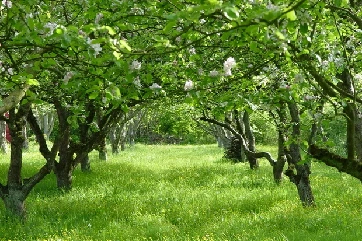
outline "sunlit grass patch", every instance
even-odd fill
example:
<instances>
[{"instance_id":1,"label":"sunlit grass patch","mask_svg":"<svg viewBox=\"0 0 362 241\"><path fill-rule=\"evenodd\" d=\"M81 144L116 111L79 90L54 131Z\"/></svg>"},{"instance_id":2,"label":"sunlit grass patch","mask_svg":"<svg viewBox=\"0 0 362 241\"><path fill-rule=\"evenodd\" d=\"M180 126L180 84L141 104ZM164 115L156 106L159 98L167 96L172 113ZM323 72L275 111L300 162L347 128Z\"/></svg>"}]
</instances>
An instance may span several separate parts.
<instances>
[{"instance_id":1,"label":"sunlit grass patch","mask_svg":"<svg viewBox=\"0 0 362 241\"><path fill-rule=\"evenodd\" d=\"M61 193L56 190L55 176L51 174L36 187L27 200L28 220L24 225L4 218L4 207L0 206L1 223L0 230L0 240L193 240L356 240L362 235L360 210L362 206L360 195L362 189L360 182L320 163L313 163L311 181L317 204L317 208L303 208L300 203L295 186L286 179L279 186L273 182L272 169L267 161L261 160L260 170L250 170L247 163L232 164L220 161L224 152L214 145L196 146L151 146L137 145L116 156L110 155L107 162L98 160L96 152L90 153L92 172L83 173L77 168L74 173L73 191L66 193ZM29 174L34 173L45 161L34 150L24 154L24 173ZM6 179L7 162L1 162L1 181ZM260 147L259 149L271 151L275 155L276 147Z\"/></svg>"}]
</instances>

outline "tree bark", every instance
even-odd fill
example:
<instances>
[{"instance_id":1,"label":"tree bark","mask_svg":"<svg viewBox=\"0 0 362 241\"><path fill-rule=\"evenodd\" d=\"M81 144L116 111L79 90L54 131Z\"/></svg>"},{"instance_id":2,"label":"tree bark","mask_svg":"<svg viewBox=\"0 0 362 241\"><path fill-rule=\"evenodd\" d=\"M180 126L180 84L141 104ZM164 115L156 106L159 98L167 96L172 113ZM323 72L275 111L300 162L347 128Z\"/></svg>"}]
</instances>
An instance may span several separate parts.
<instances>
[{"instance_id":1,"label":"tree bark","mask_svg":"<svg viewBox=\"0 0 362 241\"><path fill-rule=\"evenodd\" d=\"M253 152L249 150L245 140L243 136L239 133L231 126L229 124L223 123L214 119L212 119L205 117L201 117L200 120L209 122L210 123L218 125L228 130L234 135L238 138L240 139L243 150L245 152L246 156L250 155L256 158L266 158L269 162L271 166L274 166L276 162L268 152Z\"/></svg>"},{"instance_id":2,"label":"tree bark","mask_svg":"<svg viewBox=\"0 0 362 241\"><path fill-rule=\"evenodd\" d=\"M73 162L73 153L70 149L70 137L71 127L67 120L69 116L68 110L64 107L57 101L56 106L59 122L59 132L61 133L59 149L59 162L54 164L54 172L56 176L57 182L57 187L62 190L70 190L72 187L72 182Z\"/></svg>"},{"instance_id":3,"label":"tree bark","mask_svg":"<svg viewBox=\"0 0 362 241\"><path fill-rule=\"evenodd\" d=\"M104 136L100 142L98 147L99 157L100 160L107 161L107 152L106 143L106 139Z\"/></svg>"},{"instance_id":4,"label":"tree bark","mask_svg":"<svg viewBox=\"0 0 362 241\"><path fill-rule=\"evenodd\" d=\"M246 111L244 111L243 119L243 123L245 128L245 135L247 140L248 148L249 151L255 153L256 151L255 142L255 138L252 129L250 125L250 120L249 113ZM259 163L258 160L255 155L248 155L247 153L247 157L251 169L256 169L259 167Z\"/></svg>"},{"instance_id":5,"label":"tree bark","mask_svg":"<svg viewBox=\"0 0 362 241\"><path fill-rule=\"evenodd\" d=\"M29 149L29 145L27 125L26 122L25 123L22 128L22 132L24 139L23 144L23 148L24 150L28 150Z\"/></svg>"},{"instance_id":6,"label":"tree bark","mask_svg":"<svg viewBox=\"0 0 362 241\"><path fill-rule=\"evenodd\" d=\"M277 109L278 116L279 118L279 122L276 121L277 125L278 133L278 155L277 162L273 169L274 180L278 183L282 182L283 176L283 171L286 161L287 163L287 158L288 152L286 143L287 139L287 130L286 126L287 120L286 107L285 103L281 102L280 104L280 108Z\"/></svg>"},{"instance_id":7,"label":"tree bark","mask_svg":"<svg viewBox=\"0 0 362 241\"><path fill-rule=\"evenodd\" d=\"M0 193L5 205L6 210L10 213L16 216L21 218L25 218L25 207L24 202L27 194L23 189L23 182L21 173L22 167L22 157L24 138L22 131L22 128L25 123L25 118L30 108L30 104L29 103L25 105L20 105L18 112L16 114L15 107L9 111L9 117L8 122L10 133L12 137L11 146L11 150L10 165L8 171L8 178L6 187L2 186L2 190Z\"/></svg>"},{"instance_id":8,"label":"tree bark","mask_svg":"<svg viewBox=\"0 0 362 241\"><path fill-rule=\"evenodd\" d=\"M6 133L6 125L7 125L5 121L0 121L0 153L4 153L3 154L7 153L7 148L8 150L7 146Z\"/></svg>"},{"instance_id":9,"label":"tree bark","mask_svg":"<svg viewBox=\"0 0 362 241\"><path fill-rule=\"evenodd\" d=\"M90 171L90 161L88 153L84 155L86 156L81 160L81 168L82 172L86 172Z\"/></svg>"},{"instance_id":10,"label":"tree bark","mask_svg":"<svg viewBox=\"0 0 362 241\"><path fill-rule=\"evenodd\" d=\"M300 122L299 111L296 103L289 101L288 106L292 122L292 142L290 145L290 149L291 163L289 163L288 169L285 173L296 186L298 191L299 196L303 206L315 206L315 202L310 183L309 174L310 176L310 166L306 163L300 164L301 160L300 147L299 140L300 142ZM295 175L294 170L296 170L296 174Z\"/></svg>"},{"instance_id":11,"label":"tree bark","mask_svg":"<svg viewBox=\"0 0 362 241\"><path fill-rule=\"evenodd\" d=\"M26 84L22 86L17 88L10 93L7 97L2 100L2 104L0 107L0 115L2 115L4 114L13 108L18 105L21 100L25 95L27 90L29 89L30 85Z\"/></svg>"}]
</instances>

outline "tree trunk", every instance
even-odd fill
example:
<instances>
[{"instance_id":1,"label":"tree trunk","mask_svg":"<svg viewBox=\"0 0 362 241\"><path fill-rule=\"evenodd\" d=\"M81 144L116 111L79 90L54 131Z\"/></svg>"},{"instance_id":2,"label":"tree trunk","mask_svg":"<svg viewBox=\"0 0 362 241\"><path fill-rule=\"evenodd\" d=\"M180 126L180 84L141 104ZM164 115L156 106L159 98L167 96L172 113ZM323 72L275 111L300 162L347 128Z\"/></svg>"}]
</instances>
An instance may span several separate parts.
<instances>
[{"instance_id":1,"label":"tree trunk","mask_svg":"<svg viewBox=\"0 0 362 241\"><path fill-rule=\"evenodd\" d=\"M255 142L255 138L252 129L250 125L250 120L249 113L246 111L244 111L243 120L243 122L245 130L245 135L247 140L248 148L249 151L255 153L256 151ZM259 167L259 163L257 157L256 159L255 155L247 155L247 156L249 163L251 169L256 169Z\"/></svg>"},{"instance_id":2,"label":"tree trunk","mask_svg":"<svg viewBox=\"0 0 362 241\"><path fill-rule=\"evenodd\" d=\"M4 195L3 199L5 206L5 208L9 215L13 215L23 220L26 218L25 198L23 193L22 190L10 189L7 194Z\"/></svg>"},{"instance_id":3,"label":"tree trunk","mask_svg":"<svg viewBox=\"0 0 362 241\"><path fill-rule=\"evenodd\" d=\"M81 164L81 168L82 172L86 172L90 171L90 161L88 153L87 153L83 159L82 157Z\"/></svg>"},{"instance_id":4,"label":"tree trunk","mask_svg":"<svg viewBox=\"0 0 362 241\"><path fill-rule=\"evenodd\" d=\"M11 146L11 153L10 164L8 172L7 190L2 196L6 208L9 213L13 214L18 217L25 218L25 207L24 203L26 195L22 191L22 177L21 173L22 167L22 149L24 141L24 137L22 131L25 124L25 117L29 109L29 105L24 106L20 106L17 114L13 108L9 112L9 127L10 133L12 137Z\"/></svg>"},{"instance_id":5,"label":"tree trunk","mask_svg":"<svg viewBox=\"0 0 362 241\"><path fill-rule=\"evenodd\" d=\"M6 122L4 121L0 121L0 153L5 153L3 154L7 153L7 148L6 131Z\"/></svg>"},{"instance_id":6,"label":"tree trunk","mask_svg":"<svg viewBox=\"0 0 362 241\"><path fill-rule=\"evenodd\" d=\"M242 156L242 151L241 142L238 138L233 136L230 141L230 145L225 149L225 153L224 157L233 161L234 162L241 162L243 161Z\"/></svg>"},{"instance_id":7,"label":"tree trunk","mask_svg":"<svg viewBox=\"0 0 362 241\"><path fill-rule=\"evenodd\" d=\"M285 164L287 161L287 156L288 152L286 144L287 136L286 132L287 132L286 124L287 122L286 106L284 102L280 102L280 107L277 111L279 119L279 122L277 121L276 120L278 132L278 156L276 165L273 167L273 171L274 179L276 183L280 183L282 181L283 177L283 171Z\"/></svg>"},{"instance_id":8,"label":"tree trunk","mask_svg":"<svg viewBox=\"0 0 362 241\"><path fill-rule=\"evenodd\" d=\"M55 172L57 184L57 188L61 190L68 191L72 189L72 180L73 168L68 167L70 166L63 167L60 165L55 165L57 166Z\"/></svg>"},{"instance_id":9,"label":"tree trunk","mask_svg":"<svg viewBox=\"0 0 362 241\"><path fill-rule=\"evenodd\" d=\"M310 166L306 163L300 164L301 161L300 146L299 142L300 138L300 122L299 111L296 103L292 102L288 102L288 106L291 117L292 123L292 138L293 142L290 144L290 148L291 162L287 164L289 164L288 170L285 173L296 186L298 191L299 196L303 206L315 206L315 202L311 187L309 178L310 172ZM294 174L294 170L295 168L298 174Z\"/></svg>"},{"instance_id":10,"label":"tree trunk","mask_svg":"<svg viewBox=\"0 0 362 241\"><path fill-rule=\"evenodd\" d=\"M119 152L119 141L117 141L118 137L117 139L117 133L118 125L120 124L115 125L112 129L111 127L111 130L109 136L110 141L112 150L112 154L118 154Z\"/></svg>"},{"instance_id":11,"label":"tree trunk","mask_svg":"<svg viewBox=\"0 0 362 241\"><path fill-rule=\"evenodd\" d=\"M29 149L29 145L28 134L27 127L26 123L25 123L22 128L22 134L24 138L23 144L23 148L24 150L28 150Z\"/></svg>"},{"instance_id":12,"label":"tree trunk","mask_svg":"<svg viewBox=\"0 0 362 241\"><path fill-rule=\"evenodd\" d=\"M106 142L106 138L102 138L102 139L99 144L98 149L99 155L99 159L102 160L107 161L107 153Z\"/></svg>"},{"instance_id":13,"label":"tree trunk","mask_svg":"<svg viewBox=\"0 0 362 241\"><path fill-rule=\"evenodd\" d=\"M73 152L69 149L70 145L70 131L71 127L67 120L69 116L68 111L65 107L61 106L61 104L57 102L56 104L57 114L58 112L59 126L60 139L59 150L59 162L54 164L54 172L56 176L58 189L66 190L70 190L72 187L72 183L73 161Z\"/></svg>"},{"instance_id":14,"label":"tree trunk","mask_svg":"<svg viewBox=\"0 0 362 241\"><path fill-rule=\"evenodd\" d=\"M356 152L357 160L360 162L362 162L362 118L358 115L356 116L355 127L355 134L356 132L355 138Z\"/></svg>"}]
</instances>

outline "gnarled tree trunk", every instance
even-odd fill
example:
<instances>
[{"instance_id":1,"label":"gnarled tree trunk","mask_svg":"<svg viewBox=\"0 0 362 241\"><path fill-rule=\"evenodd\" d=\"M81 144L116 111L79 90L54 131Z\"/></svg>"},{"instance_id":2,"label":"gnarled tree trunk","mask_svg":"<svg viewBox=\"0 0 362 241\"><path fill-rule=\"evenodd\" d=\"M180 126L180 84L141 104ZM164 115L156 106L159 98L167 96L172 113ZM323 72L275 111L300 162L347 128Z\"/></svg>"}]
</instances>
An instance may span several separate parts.
<instances>
[{"instance_id":1,"label":"gnarled tree trunk","mask_svg":"<svg viewBox=\"0 0 362 241\"><path fill-rule=\"evenodd\" d=\"M298 191L299 196L303 206L314 206L315 202L310 183L309 174L310 176L310 167L308 163L299 164L301 161L300 146L299 142L300 138L300 122L299 111L296 103L289 101L288 106L292 122L292 138L293 142L290 145L290 154L291 158L289 163L288 169L285 173L296 186ZM294 170L297 170L295 175Z\"/></svg>"},{"instance_id":2,"label":"gnarled tree trunk","mask_svg":"<svg viewBox=\"0 0 362 241\"><path fill-rule=\"evenodd\" d=\"M255 153L256 152L255 141L254 133L253 132L250 124L250 120L249 113L246 111L244 111L243 119L243 123L245 128L245 135L247 140L248 150L253 153ZM259 163L258 160L255 155L250 155L246 154L248 159L249 163L251 169L255 169L259 167Z\"/></svg>"}]
</instances>

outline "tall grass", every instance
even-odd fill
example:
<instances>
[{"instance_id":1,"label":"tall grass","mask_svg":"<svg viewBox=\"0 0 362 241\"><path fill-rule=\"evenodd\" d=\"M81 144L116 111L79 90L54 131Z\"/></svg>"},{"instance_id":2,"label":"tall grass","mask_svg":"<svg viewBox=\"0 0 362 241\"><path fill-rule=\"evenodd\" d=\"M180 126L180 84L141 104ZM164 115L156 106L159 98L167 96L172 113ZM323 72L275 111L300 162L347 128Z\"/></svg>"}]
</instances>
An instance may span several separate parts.
<instances>
[{"instance_id":1,"label":"tall grass","mask_svg":"<svg viewBox=\"0 0 362 241\"><path fill-rule=\"evenodd\" d=\"M362 188L360 182L320 163L313 163L311 181L317 203L317 208L302 208L294 185L285 180L280 186L273 183L271 168L266 161L262 161L260 170L250 171L247 163L233 164L222 161L222 150L213 145L189 146L151 146L137 145L116 156L111 156L107 162L98 161L94 152L91 156L92 172L83 174L79 169L75 170L73 189L70 193L60 193L55 189L55 177L51 174L35 188L27 200L28 219L23 225L15 220L5 218L3 203L0 207L0 240L193 240L304 240L360 240L362 236L361 195ZM40 155L35 151L25 153L24 175L29 175L42 165L43 161ZM0 156L0 181L5 182L8 156ZM262 147L274 152L273 147Z\"/></svg>"}]
</instances>

